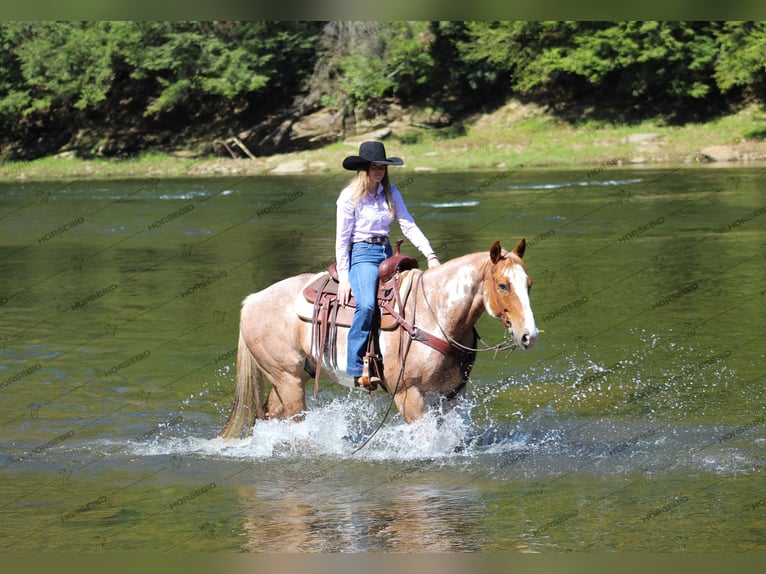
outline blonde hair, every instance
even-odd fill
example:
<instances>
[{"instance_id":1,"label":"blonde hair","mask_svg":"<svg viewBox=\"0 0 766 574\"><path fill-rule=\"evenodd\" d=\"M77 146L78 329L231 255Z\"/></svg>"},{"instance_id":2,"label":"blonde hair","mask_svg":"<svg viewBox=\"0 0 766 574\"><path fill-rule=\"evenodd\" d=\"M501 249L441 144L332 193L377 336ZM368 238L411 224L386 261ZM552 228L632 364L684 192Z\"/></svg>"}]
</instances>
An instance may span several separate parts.
<instances>
[{"instance_id":1,"label":"blonde hair","mask_svg":"<svg viewBox=\"0 0 766 574\"><path fill-rule=\"evenodd\" d=\"M369 181L369 176L368 170L361 169L357 171L356 176L352 179L351 184L354 190L353 197L354 206L356 207L364 196L368 193ZM386 172L381 182L383 186L383 191L389 211L393 216L394 213L393 202L391 196L391 186L387 168Z\"/></svg>"}]
</instances>

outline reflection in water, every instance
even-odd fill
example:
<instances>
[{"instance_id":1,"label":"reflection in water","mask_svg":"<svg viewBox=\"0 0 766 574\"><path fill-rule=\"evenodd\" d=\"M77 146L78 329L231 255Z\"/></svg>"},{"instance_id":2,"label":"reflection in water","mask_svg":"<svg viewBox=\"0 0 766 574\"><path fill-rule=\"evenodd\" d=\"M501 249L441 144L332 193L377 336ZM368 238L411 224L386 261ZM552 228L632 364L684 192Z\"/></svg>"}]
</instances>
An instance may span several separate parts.
<instances>
[{"instance_id":1,"label":"reflection in water","mask_svg":"<svg viewBox=\"0 0 766 574\"><path fill-rule=\"evenodd\" d=\"M302 491L263 492L256 486L240 486L238 490L245 516L244 529L248 539L244 546L250 552L444 552L473 551L479 549L482 541L476 538L485 509L478 488L443 489L426 485L397 485L394 492L371 492L360 498L358 489L323 483L307 487Z\"/></svg>"}]
</instances>

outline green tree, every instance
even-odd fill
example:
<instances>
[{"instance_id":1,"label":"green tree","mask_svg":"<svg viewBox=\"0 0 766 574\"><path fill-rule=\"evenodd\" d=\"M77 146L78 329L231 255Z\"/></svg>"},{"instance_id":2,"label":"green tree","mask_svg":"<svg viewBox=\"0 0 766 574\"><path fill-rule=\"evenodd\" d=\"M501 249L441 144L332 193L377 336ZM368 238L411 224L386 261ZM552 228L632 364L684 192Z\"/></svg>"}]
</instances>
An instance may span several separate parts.
<instances>
[{"instance_id":1,"label":"green tree","mask_svg":"<svg viewBox=\"0 0 766 574\"><path fill-rule=\"evenodd\" d=\"M352 107L363 107L368 102L382 97L395 95L409 97L428 81L433 64L428 47L432 39L427 22L400 22L330 22L325 25L318 47L318 62L312 77L312 90L326 104Z\"/></svg>"},{"instance_id":2,"label":"green tree","mask_svg":"<svg viewBox=\"0 0 766 574\"><path fill-rule=\"evenodd\" d=\"M721 105L766 93L766 22L569 21L441 22L405 21L373 22L183 22L122 21L64 22L29 22L0 22L0 117L2 154L31 156L52 152L75 140L77 149L100 150L104 132L118 138L130 134L114 153L132 153L151 139L140 134L158 134L154 141L185 141L181 130L235 129L281 122L284 116L296 116L323 103L350 109L372 106L385 97L405 103L426 103L451 111L471 111L517 94L552 103L582 101L611 103L610 113L619 108L640 110L641 115L659 115L671 110L722 110Z\"/></svg>"},{"instance_id":3,"label":"green tree","mask_svg":"<svg viewBox=\"0 0 766 574\"><path fill-rule=\"evenodd\" d=\"M720 89L726 92L736 87L757 86L761 92L766 84L766 22L732 22L724 22L716 37L720 46L718 59L716 63L714 76Z\"/></svg>"},{"instance_id":4,"label":"green tree","mask_svg":"<svg viewBox=\"0 0 766 574\"><path fill-rule=\"evenodd\" d=\"M0 112L25 115L40 111L46 111L57 105L69 105L78 110L94 106L105 99L111 84L111 57L113 46L109 40L109 23L53 22L33 22L29 23L4 23L5 65L14 70L15 85L9 89L0 103Z\"/></svg>"},{"instance_id":5,"label":"green tree","mask_svg":"<svg viewBox=\"0 0 766 574\"><path fill-rule=\"evenodd\" d=\"M25 156L50 152L81 132L115 133L124 130L168 133L169 126L187 127L197 121L231 121L242 114L265 115L289 104L313 67L316 38L321 22L97 22L0 22L0 122L6 128L1 138ZM82 145L92 145L99 138L89 137ZM134 149L134 144L126 142L120 149ZM14 144L27 139L29 144Z\"/></svg>"},{"instance_id":6,"label":"green tree","mask_svg":"<svg viewBox=\"0 0 766 574\"><path fill-rule=\"evenodd\" d=\"M711 22L630 22L472 22L468 24L469 39L460 45L461 54L469 62L485 64L511 76L515 89L523 93L562 85L571 87L590 86L602 92L634 100L677 100L706 98L715 87L712 75L717 55L716 32L718 24Z\"/></svg>"},{"instance_id":7,"label":"green tree","mask_svg":"<svg viewBox=\"0 0 766 574\"><path fill-rule=\"evenodd\" d=\"M14 26L10 23L0 21L0 125L7 125L6 119L20 117L22 111L29 103L29 94L24 84L23 75L18 59L15 54L17 40Z\"/></svg>"},{"instance_id":8,"label":"green tree","mask_svg":"<svg viewBox=\"0 0 766 574\"><path fill-rule=\"evenodd\" d=\"M294 87L294 83L311 68L314 31L311 23L227 22L149 22L145 23L125 22L117 27L122 40L122 57L131 70L130 77L136 80L151 80L155 90L145 112L152 114L191 104L199 97L219 97L225 99L234 99L254 94L266 88L279 89L286 85Z\"/></svg>"}]
</instances>

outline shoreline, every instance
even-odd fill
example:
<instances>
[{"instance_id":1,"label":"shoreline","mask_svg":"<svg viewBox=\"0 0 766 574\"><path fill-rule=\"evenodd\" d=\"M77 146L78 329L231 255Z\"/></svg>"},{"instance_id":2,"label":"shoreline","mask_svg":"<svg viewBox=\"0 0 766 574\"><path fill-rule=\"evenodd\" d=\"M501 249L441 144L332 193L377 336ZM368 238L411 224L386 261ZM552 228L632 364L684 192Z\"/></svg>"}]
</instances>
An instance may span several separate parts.
<instances>
[{"instance_id":1,"label":"shoreline","mask_svg":"<svg viewBox=\"0 0 766 574\"><path fill-rule=\"evenodd\" d=\"M411 125L398 126L384 141L389 155L403 157L405 165L397 168L397 173L505 172L517 169L585 169L592 175L611 169L677 168L682 167L739 168L766 166L766 112L758 105L751 105L735 113L698 124L664 125L658 120L648 120L632 125L618 125L586 121L579 125L570 124L539 107L510 101L493 112L473 118L463 135L447 138L433 130ZM360 142L372 138L373 134L360 134L318 149L297 151L252 159L204 156L192 150L174 150L146 153L130 159L80 159L71 151L31 161L0 163L0 182L55 181L71 179L204 178L273 175L324 175L340 171L342 158L356 153Z\"/></svg>"},{"instance_id":2,"label":"shoreline","mask_svg":"<svg viewBox=\"0 0 766 574\"><path fill-rule=\"evenodd\" d=\"M333 167L323 160L311 161L306 152L299 152L272 158L270 162L247 159L210 158L179 162L177 158L170 154L160 162L155 159L147 161L140 158L128 160L98 160L46 159L0 166L0 180L1 184L77 180L142 179L184 179L227 178L261 176L315 176L342 173L340 163ZM731 169L766 168L766 157L753 159L724 161L689 161L647 160L639 163L604 160L592 162L565 163L543 163L537 164L520 162L508 165L491 165L462 168L405 165L396 168L396 173L403 175L421 174L476 173L506 173L514 171L537 169L555 171L586 170L586 177L594 177L603 172L616 169L628 170L665 169Z\"/></svg>"}]
</instances>

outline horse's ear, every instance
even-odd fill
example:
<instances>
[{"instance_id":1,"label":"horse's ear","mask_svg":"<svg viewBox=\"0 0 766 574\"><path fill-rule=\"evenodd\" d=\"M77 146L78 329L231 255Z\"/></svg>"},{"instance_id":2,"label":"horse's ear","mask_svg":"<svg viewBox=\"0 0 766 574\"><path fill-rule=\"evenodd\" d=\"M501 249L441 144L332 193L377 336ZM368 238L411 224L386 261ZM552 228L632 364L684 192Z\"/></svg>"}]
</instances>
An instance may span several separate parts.
<instances>
[{"instance_id":1,"label":"horse's ear","mask_svg":"<svg viewBox=\"0 0 766 574\"><path fill-rule=\"evenodd\" d=\"M490 248L489 255L490 253L490 258L493 264L497 263L502 257L502 250L501 246L500 241L495 241Z\"/></svg>"},{"instance_id":2,"label":"horse's ear","mask_svg":"<svg viewBox=\"0 0 766 574\"><path fill-rule=\"evenodd\" d=\"M515 248L515 249L512 251L522 259L525 252L526 246L526 242L525 238L522 238L519 243Z\"/></svg>"}]
</instances>

